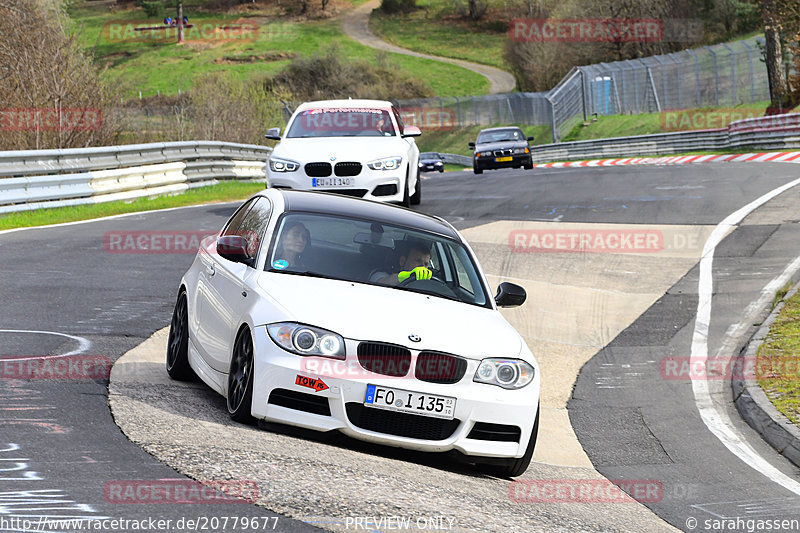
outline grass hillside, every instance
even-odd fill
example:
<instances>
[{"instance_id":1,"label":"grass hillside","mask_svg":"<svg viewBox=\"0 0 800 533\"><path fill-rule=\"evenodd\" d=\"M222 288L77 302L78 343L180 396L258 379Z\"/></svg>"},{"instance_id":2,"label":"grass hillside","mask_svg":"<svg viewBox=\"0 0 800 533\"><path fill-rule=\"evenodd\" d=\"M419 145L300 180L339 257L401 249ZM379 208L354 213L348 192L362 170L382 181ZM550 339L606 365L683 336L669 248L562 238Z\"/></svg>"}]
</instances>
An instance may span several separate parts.
<instances>
[{"instance_id":1,"label":"grass hillside","mask_svg":"<svg viewBox=\"0 0 800 533\"><path fill-rule=\"evenodd\" d=\"M173 95L191 88L195 79L211 72L225 70L244 80L277 73L297 57L306 57L337 47L343 57L356 60L377 61L379 53L344 36L338 19L305 19L294 16L266 16L263 11L252 11L247 4L225 12L206 11L204 6L210 2L184 2L184 11L191 24L204 29L204 33L182 45L157 39L163 32L136 32L133 28L160 25L162 20L148 16L132 2L111 13L106 7L78 1L68 11L78 30L82 45L93 52L96 62L107 69L106 78L123 92L124 97L152 96L156 94ZM436 95L454 95L487 94L489 87L488 81L480 75L445 63L389 53L389 60L405 73L425 80ZM218 28L243 23L258 29L237 35Z\"/></svg>"}]
</instances>

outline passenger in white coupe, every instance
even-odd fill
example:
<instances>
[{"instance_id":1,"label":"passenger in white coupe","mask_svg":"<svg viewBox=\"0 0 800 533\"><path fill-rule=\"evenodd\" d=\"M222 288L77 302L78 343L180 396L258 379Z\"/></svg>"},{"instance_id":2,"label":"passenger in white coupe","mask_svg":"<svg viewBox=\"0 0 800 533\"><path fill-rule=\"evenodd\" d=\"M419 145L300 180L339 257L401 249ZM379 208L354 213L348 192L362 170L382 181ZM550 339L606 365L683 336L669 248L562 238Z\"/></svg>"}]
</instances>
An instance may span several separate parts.
<instances>
[{"instance_id":1,"label":"passenger in white coupe","mask_svg":"<svg viewBox=\"0 0 800 533\"><path fill-rule=\"evenodd\" d=\"M395 251L396 263L398 272L394 273L389 273L382 271L375 272L370 277L370 281L388 285L397 286L407 280L413 275L416 280L429 280L432 276L432 271L426 266L430 264L431 258L431 246L428 242L418 239L407 239L409 240L400 241Z\"/></svg>"},{"instance_id":2,"label":"passenger in white coupe","mask_svg":"<svg viewBox=\"0 0 800 533\"><path fill-rule=\"evenodd\" d=\"M284 270L282 269L304 267L302 255L310 241L310 231L301 223L296 221L294 222L289 222L283 231L282 236L278 243L276 252L275 252L272 263L273 268Z\"/></svg>"}]
</instances>

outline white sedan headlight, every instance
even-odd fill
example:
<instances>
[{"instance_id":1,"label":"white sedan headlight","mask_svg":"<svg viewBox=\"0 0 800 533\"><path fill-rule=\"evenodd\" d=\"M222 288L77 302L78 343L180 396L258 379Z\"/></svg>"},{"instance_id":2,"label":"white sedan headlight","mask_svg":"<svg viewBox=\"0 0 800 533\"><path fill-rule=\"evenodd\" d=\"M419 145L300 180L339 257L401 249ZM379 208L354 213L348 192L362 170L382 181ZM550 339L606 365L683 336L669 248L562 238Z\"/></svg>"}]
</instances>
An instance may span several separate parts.
<instances>
[{"instance_id":1,"label":"white sedan headlight","mask_svg":"<svg viewBox=\"0 0 800 533\"><path fill-rule=\"evenodd\" d=\"M368 162L367 165L370 169L375 170L397 170L402 162L402 157L388 157L390 158L385 158Z\"/></svg>"},{"instance_id":2,"label":"white sedan headlight","mask_svg":"<svg viewBox=\"0 0 800 533\"><path fill-rule=\"evenodd\" d=\"M474 376L473 381L481 383L493 384L508 389L518 389L524 387L532 381L535 375L535 369L528 363L524 361L515 359L490 358L482 360Z\"/></svg>"},{"instance_id":3,"label":"white sedan headlight","mask_svg":"<svg viewBox=\"0 0 800 533\"><path fill-rule=\"evenodd\" d=\"M292 172L296 171L300 167L299 163L293 161L275 158L270 158L269 163L270 169L274 172Z\"/></svg>"},{"instance_id":4,"label":"white sedan headlight","mask_svg":"<svg viewBox=\"0 0 800 533\"><path fill-rule=\"evenodd\" d=\"M268 325L267 330L273 341L281 347L290 352L303 356L321 356L345 360L345 346L344 339L339 335L330 331L315 327L291 322L283 322Z\"/></svg>"}]
</instances>

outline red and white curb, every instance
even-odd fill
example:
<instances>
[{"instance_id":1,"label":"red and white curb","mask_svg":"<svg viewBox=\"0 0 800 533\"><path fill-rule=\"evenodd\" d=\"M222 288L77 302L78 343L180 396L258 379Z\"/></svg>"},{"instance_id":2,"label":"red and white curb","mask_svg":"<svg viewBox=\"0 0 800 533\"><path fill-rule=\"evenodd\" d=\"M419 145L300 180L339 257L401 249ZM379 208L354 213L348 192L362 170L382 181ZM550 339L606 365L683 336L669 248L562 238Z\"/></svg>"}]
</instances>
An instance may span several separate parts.
<instances>
[{"instance_id":1,"label":"red and white curb","mask_svg":"<svg viewBox=\"0 0 800 533\"><path fill-rule=\"evenodd\" d=\"M590 167L632 165L670 165L694 163L727 162L795 162L800 163L800 151L792 152L776 152L740 154L675 156L661 157L649 157L606 159L535 164L534 167L541 168Z\"/></svg>"}]
</instances>

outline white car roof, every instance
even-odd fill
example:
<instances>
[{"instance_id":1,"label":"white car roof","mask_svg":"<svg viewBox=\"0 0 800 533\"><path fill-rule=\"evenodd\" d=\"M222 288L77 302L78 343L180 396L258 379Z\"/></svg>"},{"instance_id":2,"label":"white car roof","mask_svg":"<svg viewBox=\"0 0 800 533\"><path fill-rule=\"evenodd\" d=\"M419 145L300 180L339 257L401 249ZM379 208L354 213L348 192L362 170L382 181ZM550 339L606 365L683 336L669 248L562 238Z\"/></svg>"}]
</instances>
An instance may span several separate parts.
<instances>
[{"instance_id":1,"label":"white car roof","mask_svg":"<svg viewBox=\"0 0 800 533\"><path fill-rule=\"evenodd\" d=\"M330 100L306 102L300 105L297 109L299 111L316 108L377 108L389 110L393 104L388 101L363 99L343 99L339 100Z\"/></svg>"}]
</instances>

